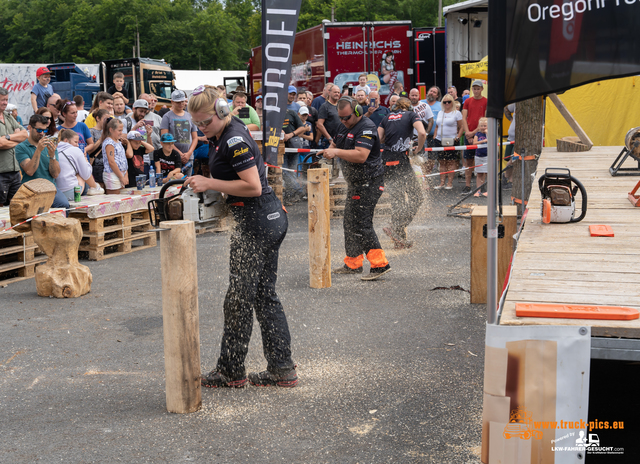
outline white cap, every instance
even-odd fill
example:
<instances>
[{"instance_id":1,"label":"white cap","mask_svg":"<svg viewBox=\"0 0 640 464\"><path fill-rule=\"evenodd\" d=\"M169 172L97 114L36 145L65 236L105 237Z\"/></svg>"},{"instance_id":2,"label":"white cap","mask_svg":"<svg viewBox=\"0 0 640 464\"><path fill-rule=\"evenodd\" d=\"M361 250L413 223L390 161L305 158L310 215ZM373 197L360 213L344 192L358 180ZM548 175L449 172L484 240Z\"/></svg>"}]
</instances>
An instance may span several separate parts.
<instances>
[{"instance_id":1,"label":"white cap","mask_svg":"<svg viewBox=\"0 0 640 464\"><path fill-rule=\"evenodd\" d=\"M305 106L301 106L298 112L300 115L309 114L309 109Z\"/></svg>"}]
</instances>

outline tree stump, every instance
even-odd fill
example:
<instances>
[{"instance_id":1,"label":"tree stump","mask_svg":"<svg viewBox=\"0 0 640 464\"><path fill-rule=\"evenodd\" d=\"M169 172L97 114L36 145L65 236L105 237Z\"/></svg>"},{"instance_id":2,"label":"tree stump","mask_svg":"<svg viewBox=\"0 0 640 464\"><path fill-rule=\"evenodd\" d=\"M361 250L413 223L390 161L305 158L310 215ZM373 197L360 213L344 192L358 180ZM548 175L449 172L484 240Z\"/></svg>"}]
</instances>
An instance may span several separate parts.
<instances>
[{"instance_id":1,"label":"tree stump","mask_svg":"<svg viewBox=\"0 0 640 464\"><path fill-rule=\"evenodd\" d=\"M10 217L12 225L18 224L35 215L48 211L51 207L56 194L56 185L45 179L34 179L21 185L10 203ZM31 230L31 224L27 223L14 228L19 232L27 232Z\"/></svg>"},{"instance_id":2,"label":"tree stump","mask_svg":"<svg viewBox=\"0 0 640 464\"><path fill-rule=\"evenodd\" d=\"M35 278L38 296L52 296L58 298L73 298L81 296L89 292L91 288L92 276L90 269L86 266L79 264L78 259L78 250L82 235L82 229L80 223L77 219L63 217L56 215L47 214L33 220L31 224L34 240L49 258L46 263L37 266Z\"/></svg>"}]
</instances>

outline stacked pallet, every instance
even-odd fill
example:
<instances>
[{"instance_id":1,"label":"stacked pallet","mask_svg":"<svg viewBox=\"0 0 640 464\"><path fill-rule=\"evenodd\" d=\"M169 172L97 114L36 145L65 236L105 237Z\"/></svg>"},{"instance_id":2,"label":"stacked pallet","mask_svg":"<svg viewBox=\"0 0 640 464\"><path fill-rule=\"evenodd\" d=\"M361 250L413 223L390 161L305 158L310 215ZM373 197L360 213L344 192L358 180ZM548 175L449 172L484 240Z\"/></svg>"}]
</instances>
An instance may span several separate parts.
<instances>
[{"instance_id":1,"label":"stacked pallet","mask_svg":"<svg viewBox=\"0 0 640 464\"><path fill-rule=\"evenodd\" d=\"M125 212L93 218L82 212L73 211L69 213L70 217L78 219L82 225L83 236L79 248L79 258L97 261L126 254L156 246L156 232L150 231L149 212L144 210ZM133 244L141 239L142 243Z\"/></svg>"},{"instance_id":2,"label":"stacked pallet","mask_svg":"<svg viewBox=\"0 0 640 464\"><path fill-rule=\"evenodd\" d=\"M337 179L331 183L329 187L330 191L330 203L331 219L343 218L346 200L347 188L346 182L342 179ZM375 209L374 217L390 217L391 211L390 197L387 193L383 193Z\"/></svg>"},{"instance_id":3,"label":"stacked pallet","mask_svg":"<svg viewBox=\"0 0 640 464\"><path fill-rule=\"evenodd\" d=\"M34 277L36 265L46 261L48 257L43 254L34 240L31 232L23 233L12 231L0 233L0 286Z\"/></svg>"}]
</instances>

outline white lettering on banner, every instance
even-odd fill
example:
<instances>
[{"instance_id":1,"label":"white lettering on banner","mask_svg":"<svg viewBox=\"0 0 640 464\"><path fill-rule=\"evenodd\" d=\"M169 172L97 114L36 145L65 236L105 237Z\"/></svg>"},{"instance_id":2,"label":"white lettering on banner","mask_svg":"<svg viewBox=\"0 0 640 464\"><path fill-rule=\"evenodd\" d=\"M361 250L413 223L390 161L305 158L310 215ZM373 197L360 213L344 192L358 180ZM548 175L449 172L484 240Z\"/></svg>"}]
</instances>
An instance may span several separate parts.
<instances>
[{"instance_id":1,"label":"white lettering on banner","mask_svg":"<svg viewBox=\"0 0 640 464\"><path fill-rule=\"evenodd\" d=\"M605 0L565 0L562 5L542 6L537 3L530 4L527 9L527 16L529 21L534 22L543 21L551 19L557 19L562 17L562 20L568 22L573 20L577 14L581 14L587 11L598 10L606 7ZM635 4L638 0L615 0L615 7Z\"/></svg>"},{"instance_id":2,"label":"white lettering on banner","mask_svg":"<svg viewBox=\"0 0 640 464\"><path fill-rule=\"evenodd\" d=\"M279 113L280 109L278 105L278 101L279 101L277 93L273 92L269 92L265 94L264 99L264 107L265 111L274 111ZM270 100L272 100L275 102L273 104L269 104Z\"/></svg>"},{"instance_id":3,"label":"white lettering on banner","mask_svg":"<svg viewBox=\"0 0 640 464\"><path fill-rule=\"evenodd\" d=\"M289 30L285 30L285 23L281 21L281 29L270 29L270 21L266 19L266 34L269 35L291 36L293 36L293 31Z\"/></svg>"},{"instance_id":4,"label":"white lettering on banner","mask_svg":"<svg viewBox=\"0 0 640 464\"><path fill-rule=\"evenodd\" d=\"M279 9L267 8L267 15L272 14L287 15L294 16L297 14L297 10L287 9Z\"/></svg>"},{"instance_id":5,"label":"white lettering on banner","mask_svg":"<svg viewBox=\"0 0 640 464\"><path fill-rule=\"evenodd\" d=\"M270 43L266 46L265 51L267 59L272 61L279 62L288 62L290 56L291 48L288 44L274 43ZM286 50L286 56L270 55L270 48Z\"/></svg>"},{"instance_id":6,"label":"white lettering on banner","mask_svg":"<svg viewBox=\"0 0 640 464\"><path fill-rule=\"evenodd\" d=\"M284 88L284 84L281 82L279 82L279 77L280 75L284 75L286 74L286 70L279 70L274 68L270 68L266 70L265 75L265 86L272 86L280 88ZM271 74L277 74L278 78L274 81L269 80L269 75Z\"/></svg>"}]
</instances>

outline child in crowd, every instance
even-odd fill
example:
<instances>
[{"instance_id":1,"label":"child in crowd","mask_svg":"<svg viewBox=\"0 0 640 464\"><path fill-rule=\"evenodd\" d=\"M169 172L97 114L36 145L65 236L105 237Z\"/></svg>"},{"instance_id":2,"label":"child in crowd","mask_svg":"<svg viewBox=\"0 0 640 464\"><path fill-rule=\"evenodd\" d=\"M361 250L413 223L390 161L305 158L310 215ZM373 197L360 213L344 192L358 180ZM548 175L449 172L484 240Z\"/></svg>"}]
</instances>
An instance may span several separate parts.
<instances>
[{"instance_id":1,"label":"child in crowd","mask_svg":"<svg viewBox=\"0 0 640 464\"><path fill-rule=\"evenodd\" d=\"M116 72L113 77L113 85L106 91L115 97L117 96L121 96L126 106L129 102L129 97L127 89L124 86L124 74L120 72Z\"/></svg>"},{"instance_id":2,"label":"child in crowd","mask_svg":"<svg viewBox=\"0 0 640 464\"><path fill-rule=\"evenodd\" d=\"M89 114L89 112L88 111L84 109L84 101L82 96L80 95L76 95L72 98L76 105L78 113L77 114L77 122L82 122L83 124L85 120Z\"/></svg>"},{"instance_id":3,"label":"child in crowd","mask_svg":"<svg viewBox=\"0 0 640 464\"><path fill-rule=\"evenodd\" d=\"M478 188L485 183L487 175L487 149L486 145L476 149L475 159L476 185ZM486 135L488 124L488 119L485 117L479 119L478 128L473 141L474 145L483 143L486 144L487 140L487 135ZM473 195L478 197L480 194L480 190ZM487 196L487 192L483 192L482 195Z\"/></svg>"},{"instance_id":4,"label":"child in crowd","mask_svg":"<svg viewBox=\"0 0 640 464\"><path fill-rule=\"evenodd\" d=\"M371 91L370 87L367 84L367 73L363 73L359 76L358 80L359 84L354 90L354 96L357 92L357 91L361 90L365 91L366 95L368 96Z\"/></svg>"},{"instance_id":5,"label":"child in crowd","mask_svg":"<svg viewBox=\"0 0 640 464\"><path fill-rule=\"evenodd\" d=\"M150 163L150 155L154 150L153 145L144 140L146 136L136 130L132 130L127 134L128 144L127 152L131 150L132 157L127 156L128 168L128 176L129 182L127 187L131 188L136 187L136 175L148 175L148 167ZM151 128L147 126L149 130L148 134Z\"/></svg>"},{"instance_id":6,"label":"child in crowd","mask_svg":"<svg viewBox=\"0 0 640 464\"><path fill-rule=\"evenodd\" d=\"M74 131L70 129L62 129L59 136L60 142L57 148L59 156L60 173L56 179L56 185L58 190L63 192L69 201L74 201L74 187L79 186L83 188L82 195L96 195L103 194L104 190L96 183L92 175L92 167L87 161L82 151L79 147L79 135Z\"/></svg>"},{"instance_id":7,"label":"child in crowd","mask_svg":"<svg viewBox=\"0 0 640 464\"><path fill-rule=\"evenodd\" d=\"M182 162L179 152L174 148L175 138L169 133L164 133L161 138L162 148L154 151L153 156L155 164L155 169L157 173L162 173L163 183L173 179L179 179L183 177L181 169L182 167Z\"/></svg>"},{"instance_id":8,"label":"child in crowd","mask_svg":"<svg viewBox=\"0 0 640 464\"><path fill-rule=\"evenodd\" d=\"M122 137L123 125L119 119L109 119L104 128L101 141L102 151L104 159L104 167L103 178L105 185L107 194L119 194L120 190L128 184L128 179L127 168L128 168L126 151L121 141Z\"/></svg>"},{"instance_id":9,"label":"child in crowd","mask_svg":"<svg viewBox=\"0 0 640 464\"><path fill-rule=\"evenodd\" d=\"M307 131L301 134L300 136L303 140L302 147L306 149L310 148L310 143L313 139L312 125L308 120L309 113L309 109L305 106L301 106L298 112L300 118L303 124L307 127Z\"/></svg>"},{"instance_id":10,"label":"child in crowd","mask_svg":"<svg viewBox=\"0 0 640 464\"><path fill-rule=\"evenodd\" d=\"M46 107L48 99L53 95L53 91L49 85L51 77L51 72L45 67L39 67L36 72L36 76L38 81L31 90L31 102L34 113L41 107Z\"/></svg>"}]
</instances>

